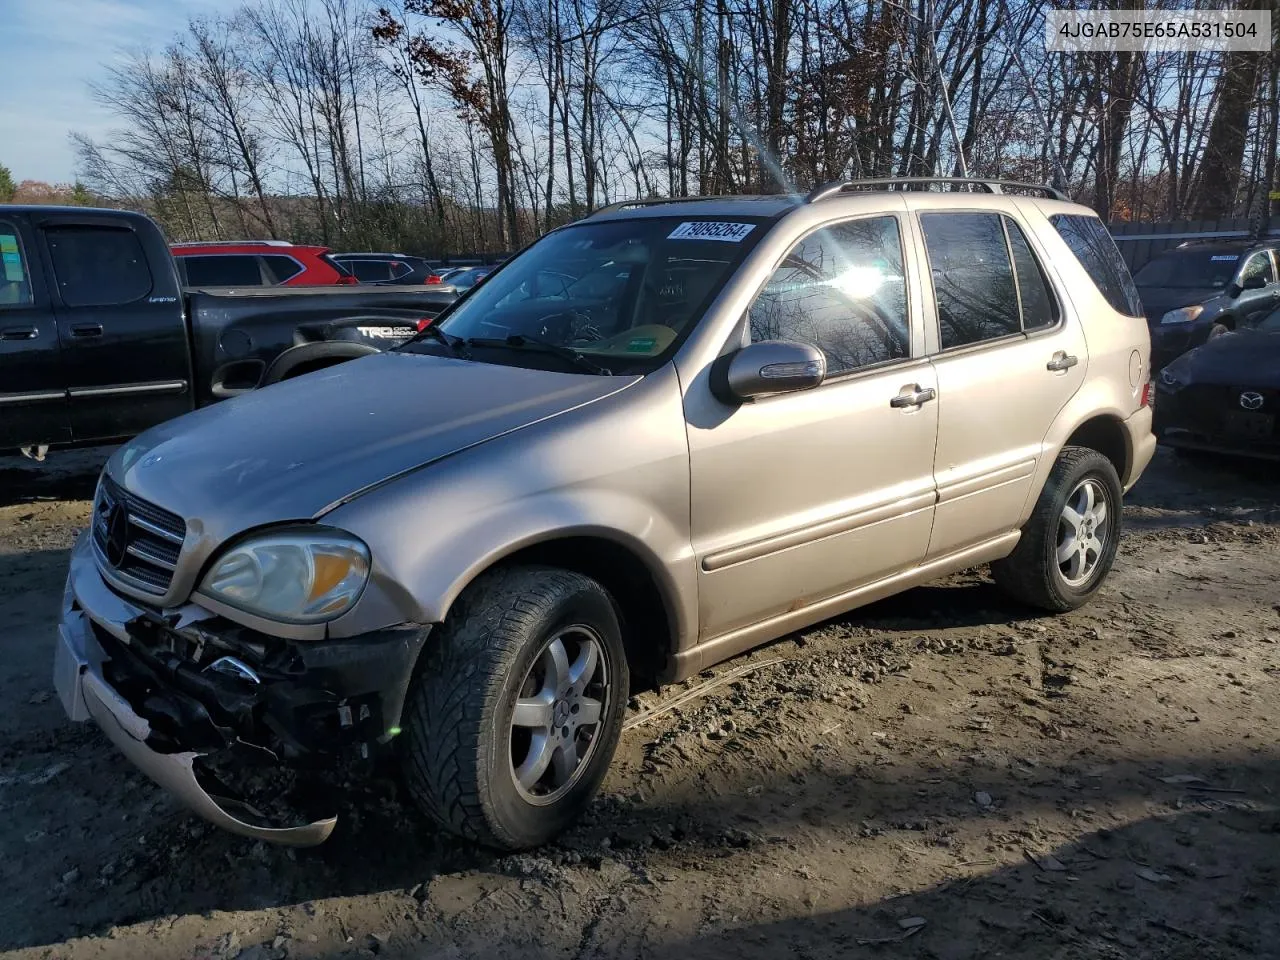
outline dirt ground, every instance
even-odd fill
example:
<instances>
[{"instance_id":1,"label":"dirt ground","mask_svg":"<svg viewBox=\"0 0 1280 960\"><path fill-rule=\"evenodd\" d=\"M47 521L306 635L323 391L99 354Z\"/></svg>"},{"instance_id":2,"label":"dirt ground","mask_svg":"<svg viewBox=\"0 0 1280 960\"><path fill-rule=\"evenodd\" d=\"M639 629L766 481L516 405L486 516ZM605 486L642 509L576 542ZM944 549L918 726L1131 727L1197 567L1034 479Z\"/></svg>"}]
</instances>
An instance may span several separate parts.
<instances>
[{"instance_id":1,"label":"dirt ground","mask_svg":"<svg viewBox=\"0 0 1280 960\"><path fill-rule=\"evenodd\" d=\"M1162 452L1128 501L1121 558L1105 592L1088 608L1060 618L1039 617L1006 602L979 571L912 591L717 667L712 676L758 667L700 699L627 731L606 787L585 821L552 848L502 858L440 836L416 821L386 779L345 800L335 837L317 850L287 851L225 835L191 817L129 766L94 728L66 723L49 681L54 626L71 540L85 520L101 453L56 455L47 465L0 459L0 955L17 958L428 958L833 957L1280 958L1280 488L1274 466L1182 461ZM632 715L681 693L676 687L638 696Z\"/></svg>"}]
</instances>

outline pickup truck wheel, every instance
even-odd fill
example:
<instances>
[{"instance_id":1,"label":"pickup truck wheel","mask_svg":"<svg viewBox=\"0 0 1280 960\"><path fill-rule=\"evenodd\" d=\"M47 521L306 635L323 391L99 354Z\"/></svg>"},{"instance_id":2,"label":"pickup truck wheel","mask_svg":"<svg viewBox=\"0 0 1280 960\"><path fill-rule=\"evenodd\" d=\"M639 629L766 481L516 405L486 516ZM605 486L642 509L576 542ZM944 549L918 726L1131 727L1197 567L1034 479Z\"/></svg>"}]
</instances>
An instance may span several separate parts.
<instances>
[{"instance_id":1,"label":"pickup truck wheel","mask_svg":"<svg viewBox=\"0 0 1280 960\"><path fill-rule=\"evenodd\" d=\"M516 567L486 573L464 592L421 658L409 695L401 744L402 766L408 791L420 808L446 830L491 847L513 851L541 845L572 824L600 786L619 739L630 679L618 619L611 598L597 582L579 574L550 567Z\"/></svg>"},{"instance_id":2,"label":"pickup truck wheel","mask_svg":"<svg viewBox=\"0 0 1280 960\"><path fill-rule=\"evenodd\" d=\"M1019 601L1053 612L1064 612L1080 606L1094 595L1107 577L1116 556L1121 524L1122 487L1113 464L1099 452L1085 447L1066 447L1057 460L1013 554L992 564L992 574L997 584Z\"/></svg>"}]
</instances>

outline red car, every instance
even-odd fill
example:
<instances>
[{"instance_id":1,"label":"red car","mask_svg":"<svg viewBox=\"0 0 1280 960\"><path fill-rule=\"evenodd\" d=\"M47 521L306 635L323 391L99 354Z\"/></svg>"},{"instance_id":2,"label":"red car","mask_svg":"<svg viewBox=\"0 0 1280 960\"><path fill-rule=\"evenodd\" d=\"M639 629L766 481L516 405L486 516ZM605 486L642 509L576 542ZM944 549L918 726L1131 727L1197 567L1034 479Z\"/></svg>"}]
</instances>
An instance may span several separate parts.
<instances>
[{"instance_id":1,"label":"red car","mask_svg":"<svg viewBox=\"0 0 1280 960\"><path fill-rule=\"evenodd\" d=\"M330 256L328 248L320 246L296 245L281 241L228 241L221 242L173 244L171 248L184 286L291 286L346 285L359 283L357 278Z\"/></svg>"}]
</instances>

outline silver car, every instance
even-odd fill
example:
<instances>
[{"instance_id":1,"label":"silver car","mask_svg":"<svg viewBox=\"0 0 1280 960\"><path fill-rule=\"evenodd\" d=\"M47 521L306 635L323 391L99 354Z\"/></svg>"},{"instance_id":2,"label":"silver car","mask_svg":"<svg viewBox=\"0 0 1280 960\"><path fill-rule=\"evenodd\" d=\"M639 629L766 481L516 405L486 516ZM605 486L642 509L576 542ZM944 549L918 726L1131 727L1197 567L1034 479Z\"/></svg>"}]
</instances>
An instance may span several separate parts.
<instances>
[{"instance_id":1,"label":"silver car","mask_svg":"<svg viewBox=\"0 0 1280 960\"><path fill-rule=\"evenodd\" d=\"M680 680L758 644L951 572L985 563L1015 600L1055 612L1077 607L1101 588L1118 550L1121 498L1152 457L1147 328L1128 273L1097 216L1048 189L974 181L961 191L902 190L913 184L858 181L794 196L641 203L606 209L546 236L496 271L408 344L201 410L153 429L115 452L98 483L91 526L73 549L55 665L55 684L72 719L93 719L141 769L215 823L241 834L290 844L320 843L336 823L331 792L308 771L398 763L413 801L443 828L496 848L530 848L572 824L601 783L617 744L631 684Z\"/></svg>"}]
</instances>

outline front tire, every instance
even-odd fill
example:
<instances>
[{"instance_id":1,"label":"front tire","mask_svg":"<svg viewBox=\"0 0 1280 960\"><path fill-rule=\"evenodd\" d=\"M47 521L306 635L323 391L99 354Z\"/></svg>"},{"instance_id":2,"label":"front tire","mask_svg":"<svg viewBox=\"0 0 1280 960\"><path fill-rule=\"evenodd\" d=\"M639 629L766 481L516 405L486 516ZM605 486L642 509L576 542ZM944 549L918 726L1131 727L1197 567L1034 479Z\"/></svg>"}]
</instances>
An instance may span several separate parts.
<instances>
[{"instance_id":1,"label":"front tire","mask_svg":"<svg viewBox=\"0 0 1280 960\"><path fill-rule=\"evenodd\" d=\"M1121 521L1122 488L1113 463L1097 451L1082 447L1066 447L1059 456L1013 554L992 564L992 575L998 585L1017 600L1053 612L1065 612L1083 605L1100 589L1112 566L1117 552Z\"/></svg>"},{"instance_id":2,"label":"front tire","mask_svg":"<svg viewBox=\"0 0 1280 960\"><path fill-rule=\"evenodd\" d=\"M504 851L524 849L545 843L573 823L597 791L619 740L630 680L618 618L611 598L598 583L580 574L550 567L513 567L484 574L461 595L437 636L431 637L409 693L401 748L403 769L409 793L420 808L447 831Z\"/></svg>"}]
</instances>

